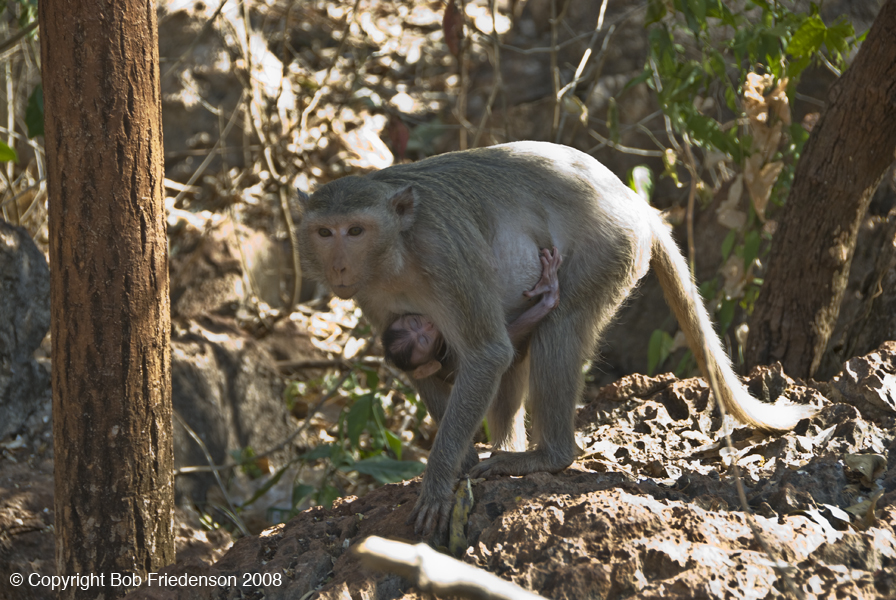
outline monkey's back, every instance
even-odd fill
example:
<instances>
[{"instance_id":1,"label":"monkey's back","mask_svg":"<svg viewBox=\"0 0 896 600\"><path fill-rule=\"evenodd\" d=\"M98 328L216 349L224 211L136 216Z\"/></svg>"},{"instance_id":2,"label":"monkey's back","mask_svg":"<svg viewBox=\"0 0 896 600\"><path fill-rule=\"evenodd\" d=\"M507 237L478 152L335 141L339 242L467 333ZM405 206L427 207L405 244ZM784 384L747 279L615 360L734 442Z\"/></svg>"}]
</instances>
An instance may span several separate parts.
<instances>
[{"instance_id":1,"label":"monkey's back","mask_svg":"<svg viewBox=\"0 0 896 600\"><path fill-rule=\"evenodd\" d=\"M560 282L570 279L562 274L575 272L574 281L586 280L582 290L611 281L624 281L626 292L643 273L650 250L651 229L660 218L608 169L593 157L570 147L544 142L527 141L443 154L414 163L396 166L368 175L371 179L397 185L411 181L419 191L421 218L444 223L448 221L477 222L481 234L492 248L516 248L515 252L507 252L510 261L497 257L495 268L504 273L525 271L525 280L516 284L521 290L538 278L538 249L557 246L564 257ZM588 260L576 260L578 254L585 254ZM576 292L567 285L566 293Z\"/></svg>"}]
</instances>

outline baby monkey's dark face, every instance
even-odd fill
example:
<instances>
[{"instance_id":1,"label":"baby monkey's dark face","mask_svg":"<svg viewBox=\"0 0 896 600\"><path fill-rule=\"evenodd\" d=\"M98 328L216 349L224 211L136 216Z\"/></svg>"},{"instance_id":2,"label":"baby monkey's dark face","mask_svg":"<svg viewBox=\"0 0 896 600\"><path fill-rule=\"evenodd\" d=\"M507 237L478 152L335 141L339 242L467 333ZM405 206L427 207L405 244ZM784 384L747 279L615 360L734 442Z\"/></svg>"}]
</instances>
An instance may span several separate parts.
<instances>
[{"instance_id":1,"label":"baby monkey's dark face","mask_svg":"<svg viewBox=\"0 0 896 600\"><path fill-rule=\"evenodd\" d=\"M389 350L394 355L405 353L409 358L409 366L413 368L421 366L435 359L438 350L441 344L441 335L432 322L426 316L415 314L409 314L398 317L389 328L397 332L402 332Z\"/></svg>"}]
</instances>

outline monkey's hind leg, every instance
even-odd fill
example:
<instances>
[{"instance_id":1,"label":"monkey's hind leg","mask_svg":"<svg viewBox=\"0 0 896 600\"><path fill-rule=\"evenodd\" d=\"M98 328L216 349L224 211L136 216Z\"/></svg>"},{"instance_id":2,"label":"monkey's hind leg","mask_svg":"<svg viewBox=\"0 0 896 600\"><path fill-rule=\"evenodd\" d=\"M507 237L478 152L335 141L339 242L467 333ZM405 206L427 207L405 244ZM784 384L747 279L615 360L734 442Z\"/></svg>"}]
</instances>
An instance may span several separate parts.
<instances>
[{"instance_id":1,"label":"monkey's hind leg","mask_svg":"<svg viewBox=\"0 0 896 600\"><path fill-rule=\"evenodd\" d=\"M536 329L532 336L529 359L532 441L534 448L526 452L512 452L496 454L475 466L470 472L472 476L499 475L523 475L539 471L557 472L569 466L579 453L574 437L574 412L584 384L581 367L590 354L593 343L592 330L589 315L584 310L577 314L568 312L554 313Z\"/></svg>"},{"instance_id":2,"label":"monkey's hind leg","mask_svg":"<svg viewBox=\"0 0 896 600\"><path fill-rule=\"evenodd\" d=\"M528 352L517 358L514 363L502 377L498 393L487 414L487 418L494 451L513 451L522 452L527 449L527 441L525 427L525 411L524 400L528 390L529 368Z\"/></svg>"}]
</instances>

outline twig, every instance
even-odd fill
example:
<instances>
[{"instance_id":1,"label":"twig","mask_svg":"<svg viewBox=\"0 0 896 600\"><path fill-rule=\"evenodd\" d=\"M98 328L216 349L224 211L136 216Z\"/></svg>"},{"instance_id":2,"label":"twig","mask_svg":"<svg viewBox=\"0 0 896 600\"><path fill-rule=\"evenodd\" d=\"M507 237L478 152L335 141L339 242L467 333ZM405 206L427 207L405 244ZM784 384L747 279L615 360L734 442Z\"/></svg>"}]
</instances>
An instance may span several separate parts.
<instances>
[{"instance_id":1,"label":"twig","mask_svg":"<svg viewBox=\"0 0 896 600\"><path fill-rule=\"evenodd\" d=\"M38 191L33 197L31 202L25 212L21 214L20 219L20 223L24 224L25 221L35 207L43 200L46 195L46 185L39 185Z\"/></svg>"},{"instance_id":2,"label":"twig","mask_svg":"<svg viewBox=\"0 0 896 600\"><path fill-rule=\"evenodd\" d=\"M662 151L641 149L629 147L615 142L601 135L592 129L588 129L588 134L598 140L601 143L586 152L590 154L603 147L607 146L624 153L647 157L661 157L665 154Z\"/></svg>"},{"instance_id":3,"label":"twig","mask_svg":"<svg viewBox=\"0 0 896 600\"><path fill-rule=\"evenodd\" d=\"M834 75L839 78L842 74L840 70L829 61L827 57L825 57L823 53L819 51L817 54L821 60L822 64Z\"/></svg>"},{"instance_id":4,"label":"twig","mask_svg":"<svg viewBox=\"0 0 896 600\"><path fill-rule=\"evenodd\" d=\"M498 94L499 90L503 92L503 82L501 70L500 53L500 46L497 29L496 16L496 0L489 0L489 4L492 20L494 43L493 47L494 59L494 83L485 108L475 135L472 147L478 147L480 139L486 124L492 115L492 108ZM506 127L508 116L505 109L503 117L505 124L505 138L509 139ZM506 93L501 95L506 99Z\"/></svg>"},{"instance_id":5,"label":"twig","mask_svg":"<svg viewBox=\"0 0 896 600\"><path fill-rule=\"evenodd\" d=\"M174 206L178 203L210 164L214 158L218 149L224 142L235 122L238 114L240 113L242 100L245 95L245 89L241 95L222 134L216 142L213 148L207 152L206 157L174 199Z\"/></svg>"},{"instance_id":6,"label":"twig","mask_svg":"<svg viewBox=\"0 0 896 600\"><path fill-rule=\"evenodd\" d=\"M581 59L573 78L560 92L560 103L567 93L574 90L584 78L584 69L590 58L603 22L603 13L606 7L607 0L604 0L598 22L588 46ZM617 27L613 23L605 36L600 51L600 60L593 70L593 82L586 95L583 104L587 107L601 75L606 55L606 49ZM555 141L559 142L566 119L566 112L562 121ZM574 137L577 131L580 120L575 120L570 138Z\"/></svg>"},{"instance_id":7,"label":"twig","mask_svg":"<svg viewBox=\"0 0 896 600\"><path fill-rule=\"evenodd\" d=\"M20 40L24 38L37 28L39 24L39 21L33 21L6 40L0 43L0 55L15 46Z\"/></svg>"},{"instance_id":8,"label":"twig","mask_svg":"<svg viewBox=\"0 0 896 600\"><path fill-rule=\"evenodd\" d=\"M1 201L0 202L0 207L4 206L10 202L14 202L27 193L35 188L40 186L45 180L41 179L36 182L30 185L26 188L20 191L14 195Z\"/></svg>"},{"instance_id":9,"label":"twig","mask_svg":"<svg viewBox=\"0 0 896 600\"><path fill-rule=\"evenodd\" d=\"M14 46L19 43L19 41L37 28L39 21L32 21L15 33L8 39L0 42L0 54L2 54Z\"/></svg>"},{"instance_id":10,"label":"twig","mask_svg":"<svg viewBox=\"0 0 896 600\"><path fill-rule=\"evenodd\" d=\"M551 49L550 58L552 81L552 86L554 98L554 107L551 131L551 139L555 140L559 129L560 113L561 104L560 89L560 75L558 62L559 58L558 42L559 30L559 23L563 21L569 6L571 2L565 2L559 16L556 10L556 0L551 0Z\"/></svg>"},{"instance_id":11,"label":"twig","mask_svg":"<svg viewBox=\"0 0 896 600\"><path fill-rule=\"evenodd\" d=\"M380 366L383 362L382 358L378 357L364 357L362 360L353 362L349 360L340 358L311 360L287 361L278 361L276 364L279 370L287 372L296 371L304 369L315 369L330 368L334 367L342 369L350 369L359 366Z\"/></svg>"},{"instance_id":12,"label":"twig","mask_svg":"<svg viewBox=\"0 0 896 600\"><path fill-rule=\"evenodd\" d=\"M251 23L247 13L248 9L244 3L243 8L243 20L244 38L241 49L248 65L248 80L244 84L244 91L249 90L249 99L247 103L247 110L249 118L249 123L262 148L262 155L269 172L278 185L278 196L285 227L290 245L293 271L293 287L282 315L289 315L299 300L302 281L302 273L300 260L298 236L289 206L288 191L290 185L287 177L279 172L273 157L273 147L264 134L267 129L261 121L266 115L263 110L253 111L253 107L261 104L257 88L252 77L252 62L250 38L250 31Z\"/></svg>"},{"instance_id":13,"label":"twig","mask_svg":"<svg viewBox=\"0 0 896 600\"><path fill-rule=\"evenodd\" d=\"M468 36L463 36L460 41L460 50L458 54L458 85L459 89L455 109L456 117L461 125L459 132L459 150L465 150L468 148L468 129L471 125L467 119L466 114L468 89L468 65L467 54L471 46ZM465 0L460 0L460 13L461 17L465 22Z\"/></svg>"},{"instance_id":14,"label":"twig","mask_svg":"<svg viewBox=\"0 0 896 600\"><path fill-rule=\"evenodd\" d=\"M608 0L603 0L598 20L590 41L578 65L572 80L559 91L557 100L560 101L565 94L572 89L574 89L581 80L584 69L590 58L593 51L593 47L597 40L597 37L603 25L603 19Z\"/></svg>"},{"instance_id":15,"label":"twig","mask_svg":"<svg viewBox=\"0 0 896 600\"><path fill-rule=\"evenodd\" d=\"M309 103L302 112L299 127L298 146L304 154L304 144L308 129L308 120L311 113L318 105L324 93L332 71L342 53L347 41L350 27L357 16L360 0L355 0L352 10L351 19L347 18L343 28L340 43L337 49L334 60L329 66L318 89Z\"/></svg>"},{"instance_id":16,"label":"twig","mask_svg":"<svg viewBox=\"0 0 896 600\"><path fill-rule=\"evenodd\" d=\"M230 515L242 534L246 537L250 535L248 530L236 512L233 504L221 478L219 473L216 469L212 471L230 511ZM210 467L214 465L214 461L205 443L183 418L177 410L173 410L174 417L201 449Z\"/></svg>"},{"instance_id":17,"label":"twig","mask_svg":"<svg viewBox=\"0 0 896 600\"><path fill-rule=\"evenodd\" d=\"M422 591L440 595L456 596L481 600L547 600L541 596L493 574L436 551L423 543L412 545L371 535L353 549L366 567L395 573L411 581Z\"/></svg>"},{"instance_id":18,"label":"twig","mask_svg":"<svg viewBox=\"0 0 896 600\"><path fill-rule=\"evenodd\" d=\"M592 35L591 32L585 32L561 43L553 45L547 47L543 46L532 48L523 48L501 43L500 47L505 50L511 51L518 54L526 55L545 54L558 51L566 47L574 44L580 40Z\"/></svg>"},{"instance_id":19,"label":"twig","mask_svg":"<svg viewBox=\"0 0 896 600\"><path fill-rule=\"evenodd\" d=\"M184 60L193 50L199 42L202 37L210 28L213 23L220 14L227 0L222 0L213 14L206 21L201 29L196 35L190 45L165 72L162 78L167 78Z\"/></svg>"}]
</instances>

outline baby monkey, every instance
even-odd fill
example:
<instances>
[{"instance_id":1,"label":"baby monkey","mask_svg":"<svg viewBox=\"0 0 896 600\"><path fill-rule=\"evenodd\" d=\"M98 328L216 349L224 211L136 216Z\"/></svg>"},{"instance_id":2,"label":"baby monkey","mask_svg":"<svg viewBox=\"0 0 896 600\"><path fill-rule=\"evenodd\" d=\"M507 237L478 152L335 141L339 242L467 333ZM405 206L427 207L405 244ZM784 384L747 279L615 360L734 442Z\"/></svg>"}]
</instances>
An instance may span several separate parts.
<instances>
[{"instance_id":1,"label":"baby monkey","mask_svg":"<svg viewBox=\"0 0 896 600\"><path fill-rule=\"evenodd\" d=\"M443 337L435 325L427 316L418 314L404 314L395 319L385 330L382 337L385 358L400 369L409 373L415 379L423 379L440 371L450 354ZM563 258L554 246L552 250L542 249L539 256L542 266L542 275L534 287L522 294L529 299L541 295L540 300L506 327L512 346L518 348L539 322L559 304L559 289L557 273Z\"/></svg>"}]
</instances>

